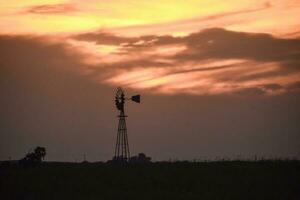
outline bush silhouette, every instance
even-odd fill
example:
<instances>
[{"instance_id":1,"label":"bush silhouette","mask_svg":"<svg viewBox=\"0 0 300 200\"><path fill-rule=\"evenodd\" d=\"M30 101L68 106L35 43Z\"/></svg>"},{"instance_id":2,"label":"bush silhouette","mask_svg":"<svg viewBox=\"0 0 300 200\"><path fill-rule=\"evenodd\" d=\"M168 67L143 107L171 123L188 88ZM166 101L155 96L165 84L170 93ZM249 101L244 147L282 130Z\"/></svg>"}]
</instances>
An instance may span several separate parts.
<instances>
[{"instance_id":1,"label":"bush silhouette","mask_svg":"<svg viewBox=\"0 0 300 200\"><path fill-rule=\"evenodd\" d=\"M28 153L24 158L20 160L20 163L23 165L29 166L33 166L41 163L44 158L46 155L46 149L43 147L38 146L38 147L35 148L34 152Z\"/></svg>"}]
</instances>

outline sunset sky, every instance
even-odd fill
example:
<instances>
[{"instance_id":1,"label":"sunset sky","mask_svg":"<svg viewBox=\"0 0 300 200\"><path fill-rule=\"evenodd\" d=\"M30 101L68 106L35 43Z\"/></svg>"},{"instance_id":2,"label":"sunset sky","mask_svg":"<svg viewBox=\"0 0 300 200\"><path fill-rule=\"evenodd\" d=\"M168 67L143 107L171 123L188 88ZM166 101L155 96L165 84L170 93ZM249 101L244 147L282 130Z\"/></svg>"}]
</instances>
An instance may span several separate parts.
<instances>
[{"instance_id":1,"label":"sunset sky","mask_svg":"<svg viewBox=\"0 0 300 200\"><path fill-rule=\"evenodd\" d=\"M75 0L71 1L57 0L0 0L0 90L1 94L0 107L0 160L11 158L19 159L31 148L40 145L47 147L49 160L81 160L84 153L92 160L103 160L111 158L116 135L117 113L113 103L115 88L121 85L129 95L141 93L143 98L141 105L128 102L128 129L130 147L133 154L144 152L157 160L173 158L182 159L228 157L228 158L261 156L272 157L300 157L300 0L275 0L271 1L249 0L206 1L186 0L147 0Z\"/></svg>"}]
</instances>

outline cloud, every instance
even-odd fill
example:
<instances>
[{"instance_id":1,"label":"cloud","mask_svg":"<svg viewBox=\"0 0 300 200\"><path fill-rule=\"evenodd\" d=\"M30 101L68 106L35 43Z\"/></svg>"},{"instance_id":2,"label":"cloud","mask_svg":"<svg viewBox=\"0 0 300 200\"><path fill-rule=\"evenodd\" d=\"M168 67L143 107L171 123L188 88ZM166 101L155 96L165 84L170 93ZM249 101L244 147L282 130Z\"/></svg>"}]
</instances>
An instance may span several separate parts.
<instances>
[{"instance_id":1,"label":"cloud","mask_svg":"<svg viewBox=\"0 0 300 200\"><path fill-rule=\"evenodd\" d=\"M32 6L28 8L25 9L25 13L40 14L61 14L74 12L79 10L78 9L74 4L45 4L47 5L42 5Z\"/></svg>"},{"instance_id":2,"label":"cloud","mask_svg":"<svg viewBox=\"0 0 300 200\"><path fill-rule=\"evenodd\" d=\"M0 63L0 101L1 147L8 145L5 149L9 152L17 152L16 159L21 158L22 154L28 150L33 144L40 144L49 147L49 154L55 155L58 152L68 152L63 154L59 153L62 159L73 159L72 155L77 154L84 149L94 149L90 151L95 153L95 147L99 146L99 140L103 143L100 148L101 152L110 152L111 148L110 143L113 127L110 126L112 119L115 119L114 108L111 100L114 90L107 86L97 83L91 81L80 73L87 67L81 61L83 55L68 45L59 41L52 41L53 39L46 37L18 36L8 36L0 35L0 52L1 56ZM71 154L77 147L78 153ZM76 148L63 148L72 145ZM5 151L1 151L2 156ZM98 130L102 130L100 134Z\"/></svg>"},{"instance_id":3,"label":"cloud","mask_svg":"<svg viewBox=\"0 0 300 200\"><path fill-rule=\"evenodd\" d=\"M33 85L33 88L40 89L41 85L46 84L44 85L50 84L54 91L56 86L57 91L59 91L59 85L64 83L64 79L68 77L82 77L81 72L86 68L81 59L85 56L75 49L71 49L69 45L46 37L20 36L16 36L0 35L0 48L1 58L0 62L1 68L1 80L11 79L24 82L24 85ZM55 73L55 80L52 78Z\"/></svg>"},{"instance_id":4,"label":"cloud","mask_svg":"<svg viewBox=\"0 0 300 200\"><path fill-rule=\"evenodd\" d=\"M299 92L300 90L300 81L296 82L292 84L289 85L287 89L290 91L295 92Z\"/></svg>"},{"instance_id":5,"label":"cloud","mask_svg":"<svg viewBox=\"0 0 300 200\"><path fill-rule=\"evenodd\" d=\"M256 8L248 9L244 9L236 11L226 12L218 14L208 16L204 17L197 18L181 21L184 22L202 22L214 20L218 20L222 18L229 17L237 15L239 15L253 13L261 11L268 9L269 9L273 6L272 5L270 2L266 2L261 6Z\"/></svg>"},{"instance_id":6,"label":"cloud","mask_svg":"<svg viewBox=\"0 0 300 200\"><path fill-rule=\"evenodd\" d=\"M94 32L76 35L72 35L64 40L56 40L52 42L46 38L14 37L2 37L2 48L7 61L10 56L10 62L19 62L24 53L25 58L34 55L36 62L42 63L46 60L47 66L51 66L58 70L67 69L82 75L86 78L103 84L120 85L136 89L147 89L152 92L168 94L179 93L184 93L197 95L238 94L242 95L251 94L259 95L264 94L279 94L290 91L291 86L299 81L300 69L300 39L287 39L277 38L265 33L252 33L231 31L219 28L213 28L190 34L186 36L156 35L147 35L136 37L124 37L105 32ZM11 57L15 55L14 51L20 51L25 45L29 50L17 55L21 58L16 60ZM114 47L109 51L105 52L107 47ZM15 42L8 44L10 40Z\"/></svg>"},{"instance_id":7,"label":"cloud","mask_svg":"<svg viewBox=\"0 0 300 200\"><path fill-rule=\"evenodd\" d=\"M278 90L282 88L282 86L278 84L267 84L262 86L264 87L264 88L268 90Z\"/></svg>"},{"instance_id":8,"label":"cloud","mask_svg":"<svg viewBox=\"0 0 300 200\"><path fill-rule=\"evenodd\" d=\"M148 35L136 37L124 37L120 36L110 33L102 31L98 32L92 32L75 35L73 37L74 39L82 41L93 41L100 45L123 45L127 47L134 46L135 46L135 44L141 41L152 42L150 41L157 40L158 36L152 35ZM164 37L173 38L170 36L162 36ZM136 44L137 47L141 45Z\"/></svg>"},{"instance_id":9,"label":"cloud","mask_svg":"<svg viewBox=\"0 0 300 200\"><path fill-rule=\"evenodd\" d=\"M82 70L92 67L82 63L84 55L61 39L52 42L53 38L25 36L2 36L0 38L0 71L1 145L8 152L15 155L17 159L33 145L38 144L45 145L49 151L50 160L73 160L75 155L79 155L84 151L90 152L90 159L110 159L115 123L112 123L116 116L113 100L115 85L112 87L91 81L81 74ZM176 149L182 140L185 145L188 141L192 147L205 146L208 140L217 148L225 142L231 134L234 139L240 133L242 139L248 134L249 138L254 138L252 133L265 133L269 136L269 131L276 130L274 138L280 138L287 127L297 127L290 134L291 140L298 141L294 136L298 136L299 95L286 95L282 98L235 98L231 94L246 96L254 96L267 94L263 88L279 88L279 85L257 85L243 92L239 88L239 94L235 94L233 90L216 97L210 96L195 96L201 90L208 90L222 82L211 84L193 87L194 81L188 74L197 76L199 72L191 70L176 73L176 85L181 87L186 86L174 97L163 95L148 95L148 91L166 94L169 90L173 83L168 81L159 86L143 91L144 104L140 106L133 105L129 110L130 117L137 120L137 126L130 132L134 143L151 146L147 141L161 142L160 146L165 147L175 130L179 138L170 147ZM207 71L232 70L237 67L211 68L207 67ZM144 132L144 126L154 118L162 124L154 122L148 126L153 128ZM193 132L200 126L203 131L202 136ZM184 67L173 66L168 68L176 70L185 70ZM293 86L293 92L300 88L299 82ZM205 135L209 135L203 145L199 145ZM124 65L125 75L130 74L130 70ZM276 143L272 143L269 148L273 150L274 145L281 146ZM100 156L92 154L97 151L102 152ZM291 153L294 149L298 150L297 145L292 146ZM155 70L149 68L148 76ZM189 81L181 81L184 76ZM125 90L130 94L136 94L129 90ZM183 92L194 95L181 95ZM104 68L99 65L100 73ZM162 78L157 74L153 74L157 78ZM265 124L270 124L270 128L266 128ZM232 147L232 143L227 143L228 147ZM156 156L162 156L158 150ZM283 127L282 122L289 123ZM187 133L191 138L186 140ZM179 123L173 123L176 118ZM5 158L5 152L0 155ZM241 123L235 122L242 119ZM225 133L226 127L230 128ZM116 73L111 77L117 77ZM240 145L236 147L240 151ZM168 90L164 91L166 85ZM289 141L287 147L291 146ZM286 133L283 138L287 138ZM219 139L224 136L224 140ZM229 150L228 155L232 154ZM136 76L133 80L137 80Z\"/></svg>"},{"instance_id":10,"label":"cloud","mask_svg":"<svg viewBox=\"0 0 300 200\"><path fill-rule=\"evenodd\" d=\"M283 39L275 37L269 34L261 33L236 32L220 28L213 28L190 34L186 36L156 35L150 35L135 37L122 37L115 35L101 32L99 33L88 33L74 36L73 39L83 41L95 42L100 45L113 45L119 48L120 51L113 53L121 58L116 62L105 62L99 65L104 66L109 74L108 82L115 84L124 84L131 87L142 88L154 88L158 91L163 92L184 92L199 94L228 93L235 91L240 94L250 94L280 93L287 89L286 85L291 84L297 80L296 75L300 73L300 40L296 38ZM184 87L175 82L181 82ZM192 82L195 84L189 84L185 82ZM105 70L99 68L100 72Z\"/></svg>"},{"instance_id":11,"label":"cloud","mask_svg":"<svg viewBox=\"0 0 300 200\"><path fill-rule=\"evenodd\" d=\"M267 61L300 61L300 39L288 39L274 38L271 34L257 33L236 32L218 28L212 28L214 29L209 29L193 34L192 34L185 38L186 45L188 47L186 51L181 53L176 56L183 60L187 59L191 59L198 60L196 59L216 58L220 59L237 58L266 62Z\"/></svg>"},{"instance_id":12,"label":"cloud","mask_svg":"<svg viewBox=\"0 0 300 200\"><path fill-rule=\"evenodd\" d=\"M154 47L158 48L158 47L170 45L184 45L187 49L174 55L174 59L184 61L193 61L209 59L230 59L234 58L239 59L245 59L264 62L278 61L283 62L289 62L300 61L300 39L288 39L276 38L269 34L240 32L231 31L220 28L211 28L213 29L208 29L182 37L176 37L169 35L158 36L152 35L136 37L120 37L112 34L100 32L101 33L87 33L74 36L75 39L79 40L94 41L98 44L115 45L122 45L123 50L132 51L140 51L143 47L145 51Z\"/></svg>"},{"instance_id":13,"label":"cloud","mask_svg":"<svg viewBox=\"0 0 300 200\"><path fill-rule=\"evenodd\" d=\"M262 2L257 2L248 6L242 5L238 2L234 4L238 4L235 9L225 9L221 11L217 12L212 12L212 14L206 15L201 15L201 11L197 16L189 18L185 18L178 20L174 20L170 22L158 23L142 25L134 25L130 26L113 28L112 30L116 32L121 32L125 34L129 32L144 34L148 32L157 32L167 34L173 33L186 34L194 32L200 29L205 29L217 26L222 27L226 27L237 26L245 24L251 24L251 22L257 20L255 17L259 16L263 13L273 12L275 6L269 2L261 3Z\"/></svg>"}]
</instances>

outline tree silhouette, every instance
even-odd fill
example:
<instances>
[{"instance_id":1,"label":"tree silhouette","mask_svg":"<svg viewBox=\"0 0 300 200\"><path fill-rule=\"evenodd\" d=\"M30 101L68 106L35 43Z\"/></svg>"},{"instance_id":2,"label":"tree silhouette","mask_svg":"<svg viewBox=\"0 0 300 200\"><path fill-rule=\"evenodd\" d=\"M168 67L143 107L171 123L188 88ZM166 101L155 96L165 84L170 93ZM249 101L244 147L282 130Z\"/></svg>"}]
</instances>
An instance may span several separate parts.
<instances>
[{"instance_id":1,"label":"tree silhouette","mask_svg":"<svg viewBox=\"0 0 300 200\"><path fill-rule=\"evenodd\" d=\"M20 160L20 163L24 165L28 165L32 166L35 165L40 164L46 155L46 149L43 147L38 146L38 147L35 148L34 152L28 153L24 158Z\"/></svg>"},{"instance_id":2,"label":"tree silhouette","mask_svg":"<svg viewBox=\"0 0 300 200\"><path fill-rule=\"evenodd\" d=\"M38 147L35 148L34 152L36 159L40 162L43 160L46 155L46 149L43 147L38 146Z\"/></svg>"}]
</instances>

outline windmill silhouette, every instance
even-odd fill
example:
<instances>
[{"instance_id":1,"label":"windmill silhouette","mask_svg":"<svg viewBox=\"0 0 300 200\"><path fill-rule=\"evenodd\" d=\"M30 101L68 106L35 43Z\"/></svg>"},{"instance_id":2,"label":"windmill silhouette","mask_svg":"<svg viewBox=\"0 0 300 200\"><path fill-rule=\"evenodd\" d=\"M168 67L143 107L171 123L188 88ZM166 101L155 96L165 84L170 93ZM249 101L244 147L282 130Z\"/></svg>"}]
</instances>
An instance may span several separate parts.
<instances>
[{"instance_id":1,"label":"windmill silhouette","mask_svg":"<svg viewBox=\"0 0 300 200\"><path fill-rule=\"evenodd\" d=\"M128 139L126 123L126 117L124 109L125 101L127 100L131 100L137 103L140 103L140 95L135 95L130 98L126 98L123 90L120 86L117 90L115 98L115 102L116 108L121 112L118 116L119 120L118 128L117 139L115 147L115 152L113 160L117 161L128 162L130 158L130 153Z\"/></svg>"}]
</instances>

